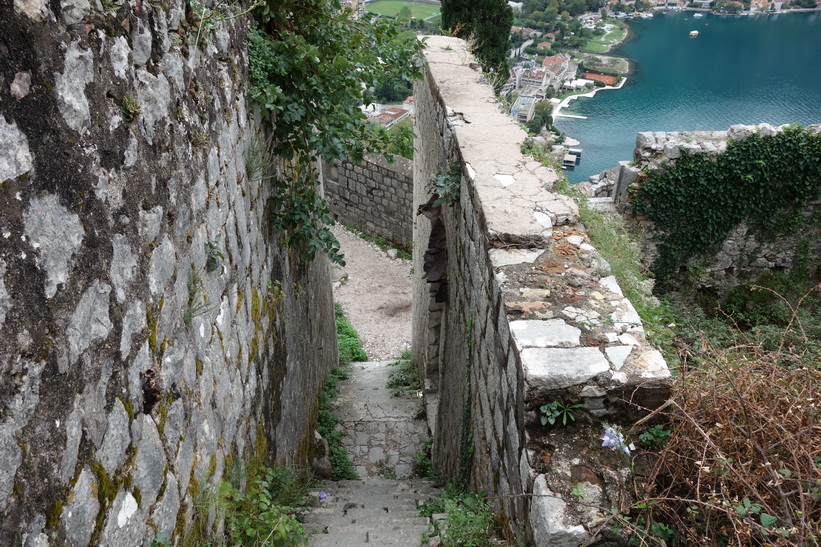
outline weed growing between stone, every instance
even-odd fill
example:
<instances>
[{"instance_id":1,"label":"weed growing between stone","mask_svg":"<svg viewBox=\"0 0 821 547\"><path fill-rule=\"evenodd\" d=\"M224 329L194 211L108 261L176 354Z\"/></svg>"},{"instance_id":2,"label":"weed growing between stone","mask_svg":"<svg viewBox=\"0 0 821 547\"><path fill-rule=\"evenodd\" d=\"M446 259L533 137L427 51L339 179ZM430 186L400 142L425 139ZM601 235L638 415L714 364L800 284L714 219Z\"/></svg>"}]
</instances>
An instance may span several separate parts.
<instances>
[{"instance_id":1,"label":"weed growing between stone","mask_svg":"<svg viewBox=\"0 0 821 547\"><path fill-rule=\"evenodd\" d=\"M553 401L540 407L541 416L540 421L542 425L556 425L557 421L561 420L561 425L568 426L568 418L571 422L575 422L575 418L572 412L573 409L580 408L584 405L578 403L574 404L566 403L559 401Z\"/></svg>"},{"instance_id":2,"label":"weed growing between stone","mask_svg":"<svg viewBox=\"0 0 821 547\"><path fill-rule=\"evenodd\" d=\"M387 252L392 249L397 251L396 257L405 260L412 260L412 249L409 247L405 247L394 244L380 237L368 235L352 226L345 225L347 229L361 239L373 243L379 247L382 251Z\"/></svg>"},{"instance_id":3,"label":"weed growing between stone","mask_svg":"<svg viewBox=\"0 0 821 547\"><path fill-rule=\"evenodd\" d=\"M333 414L332 409L333 401L338 397L338 381L350 378L350 366L341 366L333 369L327 377L319 398L319 404L317 430L328 443L329 447L329 455L332 471L331 480L340 480L357 479L357 474L349 456L341 444L342 431L337 430L336 426L339 422L338 418Z\"/></svg>"},{"instance_id":4,"label":"weed growing between stone","mask_svg":"<svg viewBox=\"0 0 821 547\"><path fill-rule=\"evenodd\" d=\"M361 341L357 332L350 324L344 313L342 306L338 303L334 303L334 305L339 352L339 366L347 366L356 361L367 361L367 356L362 347Z\"/></svg>"},{"instance_id":5,"label":"weed growing between stone","mask_svg":"<svg viewBox=\"0 0 821 547\"><path fill-rule=\"evenodd\" d=\"M388 365L395 368L389 374L389 379L386 387L390 389L392 397L415 396L421 392L423 386L417 371L417 366L413 360L400 358Z\"/></svg>"},{"instance_id":6,"label":"weed growing between stone","mask_svg":"<svg viewBox=\"0 0 821 547\"><path fill-rule=\"evenodd\" d=\"M121 105L121 111L126 122L130 123L139 117L141 113L141 108L138 100L131 95L125 95Z\"/></svg>"},{"instance_id":7,"label":"weed growing between stone","mask_svg":"<svg viewBox=\"0 0 821 547\"><path fill-rule=\"evenodd\" d=\"M433 498L426 501L420 506L420 515L430 518L433 514L447 513L446 519L434 521L433 528L423 540L423 544L428 545L431 539L438 536L441 546L467 546L478 547L491 545L491 538L493 527L493 516L488 503L483 495L470 492L461 492L449 485L440 498Z\"/></svg>"},{"instance_id":8,"label":"weed growing between stone","mask_svg":"<svg viewBox=\"0 0 821 547\"><path fill-rule=\"evenodd\" d=\"M458 162L454 162L449 167L447 171L439 172L435 174L431 174L428 184L428 189L429 193L436 195L437 199L432 204L433 207L439 207L445 204L454 206L459 202L461 191L461 167Z\"/></svg>"},{"instance_id":9,"label":"weed growing between stone","mask_svg":"<svg viewBox=\"0 0 821 547\"><path fill-rule=\"evenodd\" d=\"M433 471L432 460L432 453L433 437L426 439L423 449L417 452L414 457L414 470L417 475L425 479L438 483L439 479Z\"/></svg>"}]
</instances>

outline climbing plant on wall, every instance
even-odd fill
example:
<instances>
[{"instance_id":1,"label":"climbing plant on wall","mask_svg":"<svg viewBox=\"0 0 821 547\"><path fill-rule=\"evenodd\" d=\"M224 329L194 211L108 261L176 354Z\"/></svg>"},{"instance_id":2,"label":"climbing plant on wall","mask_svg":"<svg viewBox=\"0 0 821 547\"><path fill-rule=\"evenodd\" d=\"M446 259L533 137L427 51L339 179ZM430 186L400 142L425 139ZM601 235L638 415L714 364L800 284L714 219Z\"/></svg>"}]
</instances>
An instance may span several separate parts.
<instances>
[{"instance_id":1,"label":"climbing plant on wall","mask_svg":"<svg viewBox=\"0 0 821 547\"><path fill-rule=\"evenodd\" d=\"M818 198L821 188L821 136L795 124L772 136L753 135L743 140L729 142L726 152L717 156L683 152L673 165L646 173L650 177L630 194L637 213L649 217L658 231L658 254L652 267L658 281L657 286L664 288L678 271L693 257L713 251L741 221L746 221L751 229L763 239L770 239L802 229L821 229L819 214L808 217L802 213L808 202Z\"/></svg>"},{"instance_id":2,"label":"climbing plant on wall","mask_svg":"<svg viewBox=\"0 0 821 547\"><path fill-rule=\"evenodd\" d=\"M333 221L327 202L318 192L319 176L316 167L317 158L323 157L329 160L347 158L354 162L361 161L365 153L382 153L390 145L387 133L368 121L359 105L372 103L374 86L379 82L414 79L420 76L420 43L415 37L400 34L400 28L390 21L371 17L356 19L350 11L342 9L338 0L268 0L254 11L257 25L248 35L250 86L249 98L272 117L272 153L279 158L280 165L273 179L276 191L269 208L274 225L284 236L285 243L299 250L302 259L311 260L318 251L323 251L335 262L343 263L338 244L328 227Z\"/></svg>"}]
</instances>

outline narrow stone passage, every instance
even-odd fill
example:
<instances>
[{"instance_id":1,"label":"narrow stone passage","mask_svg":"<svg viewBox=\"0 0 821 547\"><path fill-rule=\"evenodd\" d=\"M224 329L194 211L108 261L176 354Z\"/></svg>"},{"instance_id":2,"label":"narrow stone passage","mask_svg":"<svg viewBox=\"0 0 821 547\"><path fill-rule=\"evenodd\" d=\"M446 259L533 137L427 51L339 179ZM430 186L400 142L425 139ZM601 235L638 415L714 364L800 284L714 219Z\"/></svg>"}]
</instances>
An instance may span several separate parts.
<instances>
[{"instance_id":1,"label":"narrow stone passage","mask_svg":"<svg viewBox=\"0 0 821 547\"><path fill-rule=\"evenodd\" d=\"M316 492L321 501L306 518L305 527L312 535L309 545L313 547L375 545L419 546L428 524L427 518L419 517L418 504L439 492L428 482L415 477L414 456L423 449L429 433L423 414L423 401L413 393L396 397L387 386L395 360L353 363L351 378L339 382L339 395L334 410L344 431L342 443L354 464L359 480L327 482ZM344 274L347 282L335 291L335 299L342 304L351 323L358 331L369 356L379 359L394 357L410 344L410 298L409 263L391 259L374 245L366 242L338 226L334 232L340 240L347 263Z\"/></svg>"}]
</instances>

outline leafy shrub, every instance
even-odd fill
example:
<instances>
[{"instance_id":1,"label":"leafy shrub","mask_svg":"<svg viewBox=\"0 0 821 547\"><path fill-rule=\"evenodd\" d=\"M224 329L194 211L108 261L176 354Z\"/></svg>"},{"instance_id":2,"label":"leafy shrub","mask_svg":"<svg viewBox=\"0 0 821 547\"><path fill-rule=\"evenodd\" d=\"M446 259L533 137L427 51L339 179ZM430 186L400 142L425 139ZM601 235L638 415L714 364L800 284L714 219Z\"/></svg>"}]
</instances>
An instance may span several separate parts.
<instances>
[{"instance_id":1,"label":"leafy shrub","mask_svg":"<svg viewBox=\"0 0 821 547\"><path fill-rule=\"evenodd\" d=\"M435 513L447 513L446 520L436 522L439 527L434 531L440 534L441 545L448 547L462 546L469 547L478 547L491 545L491 536L493 520L493 516L488 503L482 495L470 492L461 492L449 485L441 497L428 500L420 506L420 515L428 517Z\"/></svg>"},{"instance_id":2,"label":"leafy shrub","mask_svg":"<svg viewBox=\"0 0 821 547\"><path fill-rule=\"evenodd\" d=\"M400 26L393 22L368 15L357 19L336 0L263 0L253 5L257 27L248 32L249 72L249 100L263 110L266 119L277 120L270 128L272 134L271 153L279 160L281 176L271 178L274 188L268 204L269 217L285 245L295 249L303 260L313 259L317 252L324 252L334 263L345 264L338 243L328 227L334 223L328 203L319 191L319 174L315 166L317 158L332 160L345 157L359 163L366 152L381 153L391 144L387 134L369 121L358 105L374 103L373 85L412 81L422 75L417 63L420 44L414 36L402 35Z\"/></svg>"},{"instance_id":3,"label":"leafy shrub","mask_svg":"<svg viewBox=\"0 0 821 547\"><path fill-rule=\"evenodd\" d=\"M226 535L231 545L269 545L282 546L303 545L307 543L307 535L300 521L300 514L310 505L308 493L311 483L308 475L301 475L283 468L273 468L265 466L259 466L252 470L245 491L241 492L229 483L223 483L220 488L220 495L226 508Z\"/></svg>"}]
</instances>

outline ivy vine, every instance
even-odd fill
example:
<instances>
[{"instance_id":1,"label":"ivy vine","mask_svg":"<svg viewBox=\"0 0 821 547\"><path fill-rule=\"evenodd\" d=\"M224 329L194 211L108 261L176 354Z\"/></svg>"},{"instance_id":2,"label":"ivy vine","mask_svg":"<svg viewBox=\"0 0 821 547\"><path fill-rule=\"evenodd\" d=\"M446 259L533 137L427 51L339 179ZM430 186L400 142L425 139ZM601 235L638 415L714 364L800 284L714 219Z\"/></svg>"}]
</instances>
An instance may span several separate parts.
<instances>
[{"instance_id":1,"label":"ivy vine","mask_svg":"<svg viewBox=\"0 0 821 547\"><path fill-rule=\"evenodd\" d=\"M272 153L280 161L272 179L275 189L269 209L273 223L282 234L286 245L299 249L301 258L311 260L319 250L325 252L332 261L344 264L338 242L328 228L334 223L327 201L319 192L320 179L317 166L319 158L361 161L366 153L382 153L388 149L391 140L384 130L368 121L359 105L372 103L376 83L399 79L411 80L420 77L420 43L414 35L403 34L394 22L368 16L358 20L336 0L267 0L253 12L258 25L248 35L250 85L249 98L272 118Z\"/></svg>"},{"instance_id":2,"label":"ivy vine","mask_svg":"<svg viewBox=\"0 0 821 547\"><path fill-rule=\"evenodd\" d=\"M818 198L821 187L821 134L793 125L775 135L769 136L752 135L744 140L729 142L726 152L717 156L683 151L673 165L647 172L648 179L630 192L636 213L647 216L655 225L659 242L658 253L652 267L658 286L663 288L691 258L714 251L739 223L746 220L752 232L767 241L809 225L821 229L818 214L808 218L802 213L808 202Z\"/></svg>"}]
</instances>

